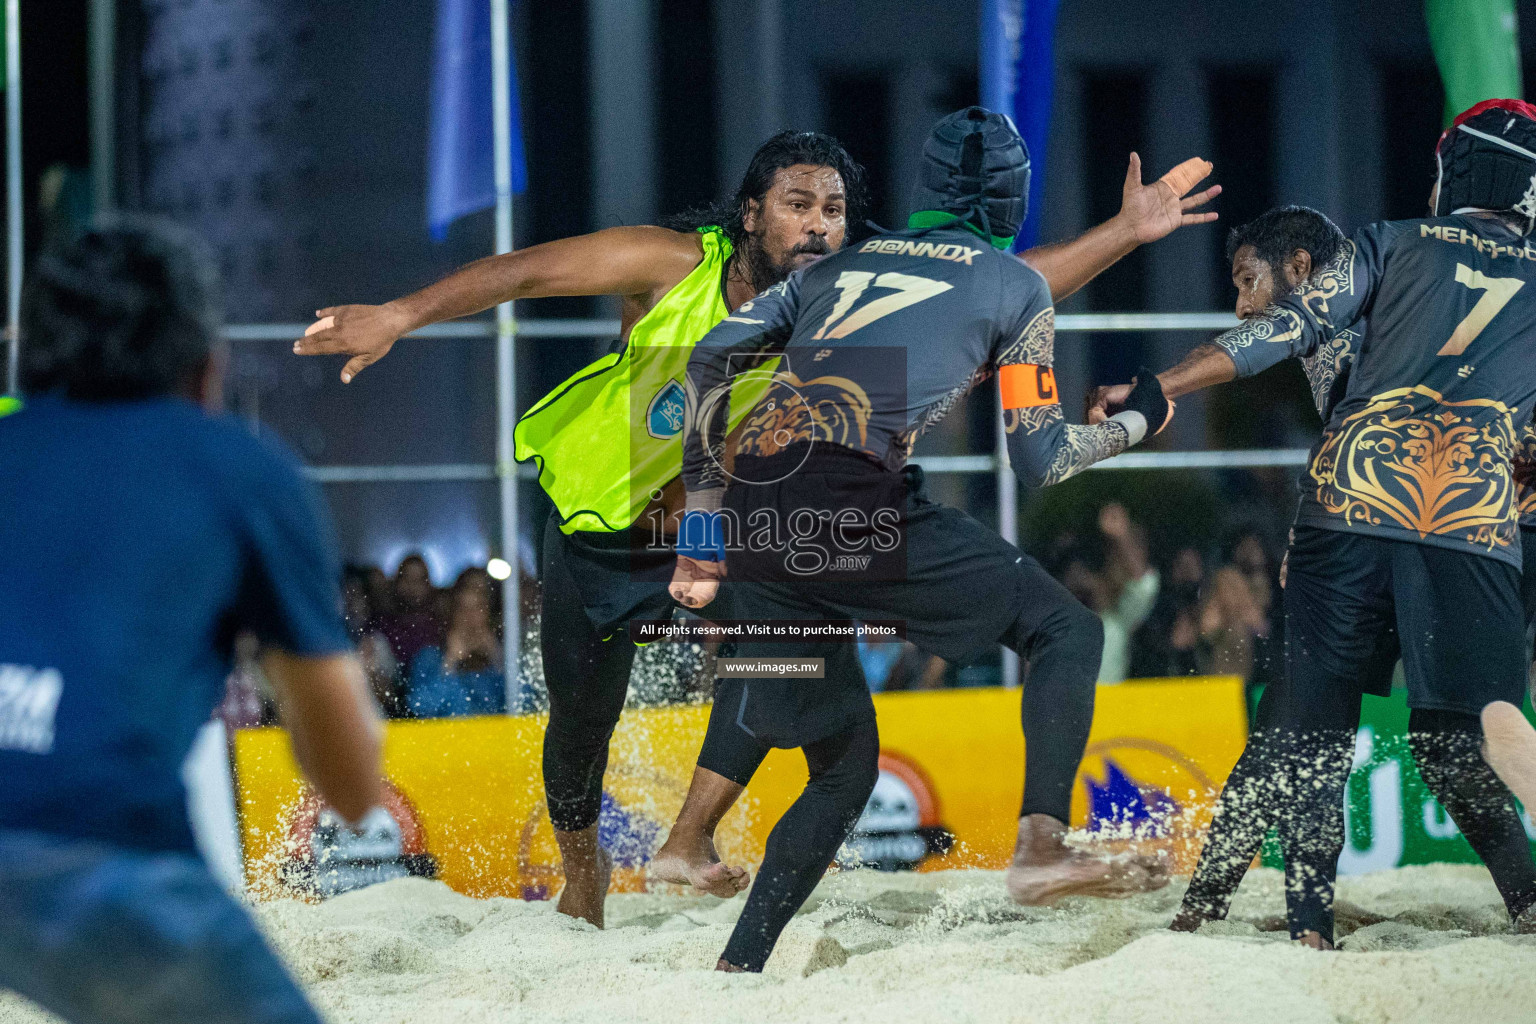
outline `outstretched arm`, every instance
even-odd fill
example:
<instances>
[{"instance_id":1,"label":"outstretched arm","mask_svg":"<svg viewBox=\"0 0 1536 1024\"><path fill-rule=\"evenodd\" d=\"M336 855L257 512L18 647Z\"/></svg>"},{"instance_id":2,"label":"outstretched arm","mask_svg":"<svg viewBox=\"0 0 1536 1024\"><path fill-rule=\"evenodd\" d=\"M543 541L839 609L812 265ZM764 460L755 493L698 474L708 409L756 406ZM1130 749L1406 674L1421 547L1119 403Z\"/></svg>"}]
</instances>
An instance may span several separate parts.
<instances>
[{"instance_id":1,"label":"outstretched arm","mask_svg":"<svg viewBox=\"0 0 1536 1024\"><path fill-rule=\"evenodd\" d=\"M1043 487L1058 483L1140 442L1147 435L1159 432L1171 417L1172 409L1151 374L1125 398L1122 410L1087 427L1065 423L1053 374L1054 311L1049 307L1039 312L998 359L998 377L1009 459L1016 476L1028 487Z\"/></svg>"},{"instance_id":2,"label":"outstretched arm","mask_svg":"<svg viewBox=\"0 0 1536 1024\"><path fill-rule=\"evenodd\" d=\"M655 294L669 289L694 269L702 254L696 236L657 227L640 226L614 228L481 259L428 287L382 305L342 305L317 310L317 320L294 345L294 352L301 355L345 354L352 357L340 373L344 383L387 354L399 337L429 324L474 314L501 303L519 299L562 296Z\"/></svg>"},{"instance_id":3,"label":"outstretched arm","mask_svg":"<svg viewBox=\"0 0 1536 1024\"><path fill-rule=\"evenodd\" d=\"M1233 358L1222 348L1213 343L1204 343L1191 350L1179 363L1156 375L1165 396L1171 400L1199 390L1235 379L1239 374ZM1131 384L1092 387L1086 398L1086 419L1089 424L1100 424L1124 407L1132 388Z\"/></svg>"},{"instance_id":4,"label":"outstretched arm","mask_svg":"<svg viewBox=\"0 0 1536 1024\"><path fill-rule=\"evenodd\" d=\"M1170 400L1239 377L1250 377L1290 357L1305 357L1369 316L1390 246L1403 229L1392 223L1377 223L1359 230L1331 263L1314 274L1308 283L1268 309L1192 350L1177 365L1157 375ZM1129 384L1092 388L1087 399L1087 422L1098 423L1121 407L1129 392Z\"/></svg>"},{"instance_id":5,"label":"outstretched arm","mask_svg":"<svg viewBox=\"0 0 1536 1024\"><path fill-rule=\"evenodd\" d=\"M1212 222L1218 218L1215 212L1192 213L1221 193L1221 185L1214 185L1194 195L1186 195L1211 173L1214 165L1198 157L1183 161L1152 184L1143 184L1140 157L1132 152L1123 189L1121 210L1116 216L1069 242L1034 247L1020 257L1042 274L1050 285L1053 302L1061 302L1138 246L1163 238L1182 226Z\"/></svg>"}]
</instances>

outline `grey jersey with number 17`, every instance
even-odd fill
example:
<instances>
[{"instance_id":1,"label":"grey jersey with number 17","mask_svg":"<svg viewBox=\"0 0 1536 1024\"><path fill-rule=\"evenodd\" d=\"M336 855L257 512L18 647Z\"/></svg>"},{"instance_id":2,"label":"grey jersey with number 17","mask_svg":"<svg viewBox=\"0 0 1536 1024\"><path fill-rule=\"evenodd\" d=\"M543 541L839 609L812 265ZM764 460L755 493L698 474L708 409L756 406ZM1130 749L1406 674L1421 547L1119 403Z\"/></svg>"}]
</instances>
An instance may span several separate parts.
<instances>
[{"instance_id":1,"label":"grey jersey with number 17","mask_svg":"<svg viewBox=\"0 0 1536 1024\"><path fill-rule=\"evenodd\" d=\"M697 343L688 367L688 412L682 473L689 492L716 492L726 484L722 461L727 395L733 382L756 372L764 354L783 354L768 392L745 421L736 449L737 456L767 456L798 442L832 443L858 451L893 470L905 463L917 439L975 386L998 374L1007 412L1010 457L1017 476L1035 487L1056 482L1127 447L1128 433L1118 421L1085 428L1065 424L1052 376L1054 312L1045 279L1018 258L992 248L962 227L934 231L880 235L819 261L746 303Z\"/></svg>"}]
</instances>

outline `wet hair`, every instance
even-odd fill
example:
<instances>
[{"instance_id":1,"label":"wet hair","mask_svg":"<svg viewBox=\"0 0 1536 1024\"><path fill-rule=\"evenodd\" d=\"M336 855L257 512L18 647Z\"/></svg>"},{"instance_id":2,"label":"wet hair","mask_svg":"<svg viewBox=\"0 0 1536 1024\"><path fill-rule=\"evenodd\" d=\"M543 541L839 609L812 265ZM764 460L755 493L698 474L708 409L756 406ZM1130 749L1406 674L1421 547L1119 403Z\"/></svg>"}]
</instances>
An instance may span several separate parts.
<instances>
[{"instance_id":1,"label":"wet hair","mask_svg":"<svg viewBox=\"0 0 1536 1024\"><path fill-rule=\"evenodd\" d=\"M751 203L763 203L779 170L799 164L832 167L842 178L846 200L846 218L849 225L862 223L868 201L865 171L836 138L822 132L800 132L785 130L771 137L754 153L734 198L722 200L661 219L661 226L683 231L692 231L707 225L719 225L736 249L745 241L744 219Z\"/></svg>"},{"instance_id":2,"label":"wet hair","mask_svg":"<svg viewBox=\"0 0 1536 1024\"><path fill-rule=\"evenodd\" d=\"M1314 271L1330 262L1344 246L1346 239L1341 230L1321 212L1303 206L1289 205L1274 208L1246 223L1233 228L1227 237L1226 254L1229 266L1239 249L1246 245L1253 246L1258 257L1268 264L1277 275L1281 274L1284 263L1294 251L1300 249L1309 253Z\"/></svg>"},{"instance_id":3,"label":"wet hair","mask_svg":"<svg viewBox=\"0 0 1536 1024\"><path fill-rule=\"evenodd\" d=\"M217 277L213 262L193 236L169 222L134 216L103 222L49 248L38 258L23 295L20 322L22 344L19 357L21 386L30 394L59 391L74 399L93 401L128 400L188 392L219 343L221 311Z\"/></svg>"}]
</instances>

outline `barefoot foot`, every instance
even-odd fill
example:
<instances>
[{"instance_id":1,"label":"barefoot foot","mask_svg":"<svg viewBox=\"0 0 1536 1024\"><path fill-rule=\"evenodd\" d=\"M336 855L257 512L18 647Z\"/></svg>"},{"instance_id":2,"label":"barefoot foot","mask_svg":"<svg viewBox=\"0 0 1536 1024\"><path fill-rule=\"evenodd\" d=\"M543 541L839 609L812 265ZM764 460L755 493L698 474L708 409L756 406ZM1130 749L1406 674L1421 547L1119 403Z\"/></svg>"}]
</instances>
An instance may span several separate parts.
<instances>
[{"instance_id":1,"label":"barefoot foot","mask_svg":"<svg viewBox=\"0 0 1536 1024\"><path fill-rule=\"evenodd\" d=\"M1307 930L1294 940L1298 944L1307 948L1322 951L1333 951L1335 947L1332 941L1323 937L1319 932Z\"/></svg>"},{"instance_id":2,"label":"barefoot foot","mask_svg":"<svg viewBox=\"0 0 1536 1024\"><path fill-rule=\"evenodd\" d=\"M678 835L675 829L648 865L648 879L689 886L701 893L729 899L748 888L749 874L745 869L724 864L720 861L712 840L706 836L691 837Z\"/></svg>"},{"instance_id":3,"label":"barefoot foot","mask_svg":"<svg viewBox=\"0 0 1536 1024\"><path fill-rule=\"evenodd\" d=\"M612 855L597 844L596 825L579 832L555 832L561 850L565 882L557 903L557 912L584 920L600 929L604 927L604 904L611 877L613 864Z\"/></svg>"},{"instance_id":4,"label":"barefoot foot","mask_svg":"<svg viewBox=\"0 0 1536 1024\"><path fill-rule=\"evenodd\" d=\"M747 969L730 963L722 958L717 961L715 971L726 973L748 973Z\"/></svg>"},{"instance_id":5,"label":"barefoot foot","mask_svg":"<svg viewBox=\"0 0 1536 1024\"><path fill-rule=\"evenodd\" d=\"M1049 816L1036 814L1021 817L1015 855L1005 875L1006 890L1014 901L1024 905L1048 905L1068 896L1090 896L1102 898L1121 898L1161 888L1169 882L1167 865L1161 858L1139 855L1100 856L1075 849L1066 844L1067 825Z\"/></svg>"},{"instance_id":6,"label":"barefoot foot","mask_svg":"<svg viewBox=\"0 0 1536 1024\"><path fill-rule=\"evenodd\" d=\"M1198 911L1186 907L1182 907L1175 916L1169 926L1169 930L1176 932L1192 933L1198 930L1202 924L1211 919Z\"/></svg>"},{"instance_id":7,"label":"barefoot foot","mask_svg":"<svg viewBox=\"0 0 1536 1024\"><path fill-rule=\"evenodd\" d=\"M1519 915L1513 919L1513 931L1518 934L1536 934L1536 905L1529 906Z\"/></svg>"}]
</instances>

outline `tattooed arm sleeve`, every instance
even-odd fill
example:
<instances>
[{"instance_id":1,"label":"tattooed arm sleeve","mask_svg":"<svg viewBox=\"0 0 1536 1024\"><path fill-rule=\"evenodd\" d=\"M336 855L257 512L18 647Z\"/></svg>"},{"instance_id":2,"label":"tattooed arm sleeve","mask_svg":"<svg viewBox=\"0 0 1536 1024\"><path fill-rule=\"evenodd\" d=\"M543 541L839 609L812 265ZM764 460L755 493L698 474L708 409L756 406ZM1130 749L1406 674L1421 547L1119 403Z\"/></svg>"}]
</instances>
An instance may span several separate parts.
<instances>
[{"instance_id":1,"label":"tattooed arm sleeve","mask_svg":"<svg viewBox=\"0 0 1536 1024\"><path fill-rule=\"evenodd\" d=\"M1338 256L1289 296L1215 339L1214 344L1230 356L1241 377L1251 376L1289 357L1309 357L1369 315L1390 246L1402 229L1398 224L1383 222L1364 227L1344 245Z\"/></svg>"},{"instance_id":2,"label":"tattooed arm sleeve","mask_svg":"<svg viewBox=\"0 0 1536 1024\"><path fill-rule=\"evenodd\" d=\"M687 413L684 420L683 473L689 508L718 509L726 481L722 463L729 411L730 377L744 367L733 365L733 358L757 353L786 341L792 333L799 304L800 274L796 273L741 306L698 341L689 360L686 377Z\"/></svg>"},{"instance_id":3,"label":"tattooed arm sleeve","mask_svg":"<svg viewBox=\"0 0 1536 1024\"><path fill-rule=\"evenodd\" d=\"M1114 418L1094 426L1078 426L1065 423L1052 370L1053 358L1054 310L1048 305L1030 320L1017 339L998 356L997 363L1009 459L1017 477L1028 487L1043 487L1063 481L1090 466L1125 450L1132 443L1126 426Z\"/></svg>"}]
</instances>

